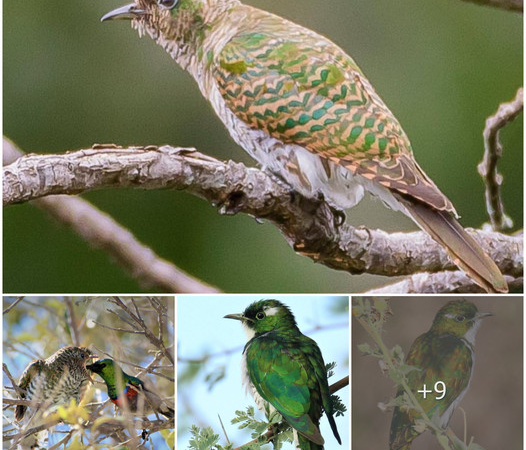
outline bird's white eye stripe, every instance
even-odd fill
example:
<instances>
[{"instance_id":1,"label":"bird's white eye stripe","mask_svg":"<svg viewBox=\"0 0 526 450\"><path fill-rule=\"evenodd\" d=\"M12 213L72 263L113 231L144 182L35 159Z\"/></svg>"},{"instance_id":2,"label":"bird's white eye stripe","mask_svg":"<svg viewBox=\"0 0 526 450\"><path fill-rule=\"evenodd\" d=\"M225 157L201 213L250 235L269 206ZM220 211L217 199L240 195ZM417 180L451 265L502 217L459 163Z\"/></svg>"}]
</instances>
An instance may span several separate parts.
<instances>
[{"instance_id":1,"label":"bird's white eye stripe","mask_svg":"<svg viewBox=\"0 0 526 450\"><path fill-rule=\"evenodd\" d=\"M454 319L456 316L457 315L451 314L445 314L445 317L452 319Z\"/></svg>"},{"instance_id":2,"label":"bird's white eye stripe","mask_svg":"<svg viewBox=\"0 0 526 450\"><path fill-rule=\"evenodd\" d=\"M269 307L265 309L266 316L271 316L276 315L280 308L276 307Z\"/></svg>"}]
</instances>

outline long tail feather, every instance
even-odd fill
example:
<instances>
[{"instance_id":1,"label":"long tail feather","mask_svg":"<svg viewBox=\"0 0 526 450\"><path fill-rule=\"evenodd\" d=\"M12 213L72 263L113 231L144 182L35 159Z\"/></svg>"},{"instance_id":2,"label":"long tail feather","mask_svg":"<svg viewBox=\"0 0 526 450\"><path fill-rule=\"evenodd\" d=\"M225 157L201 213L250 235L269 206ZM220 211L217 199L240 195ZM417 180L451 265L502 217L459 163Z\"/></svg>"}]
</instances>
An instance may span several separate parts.
<instances>
[{"instance_id":1,"label":"long tail feather","mask_svg":"<svg viewBox=\"0 0 526 450\"><path fill-rule=\"evenodd\" d=\"M327 414L327 417L332 430L335 437L339 444L341 445L341 439L338 432L335 421L332 415L331 414Z\"/></svg>"},{"instance_id":2,"label":"long tail feather","mask_svg":"<svg viewBox=\"0 0 526 450\"><path fill-rule=\"evenodd\" d=\"M400 198L414 221L436 241L444 247L457 266L464 271L482 287L490 293L503 293L508 292L507 284L500 270L479 245L462 227L450 213L434 209L420 202Z\"/></svg>"}]
</instances>

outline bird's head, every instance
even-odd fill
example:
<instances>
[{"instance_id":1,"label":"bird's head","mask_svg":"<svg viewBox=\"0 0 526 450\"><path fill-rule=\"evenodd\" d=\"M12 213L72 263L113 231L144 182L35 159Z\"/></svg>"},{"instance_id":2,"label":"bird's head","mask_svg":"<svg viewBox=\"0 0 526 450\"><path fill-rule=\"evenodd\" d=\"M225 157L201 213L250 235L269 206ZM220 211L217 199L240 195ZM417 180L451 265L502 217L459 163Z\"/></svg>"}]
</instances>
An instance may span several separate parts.
<instances>
[{"instance_id":1,"label":"bird's head","mask_svg":"<svg viewBox=\"0 0 526 450\"><path fill-rule=\"evenodd\" d=\"M243 313L237 314L231 314L224 316L224 318L235 319L241 321L245 330L250 338L264 333L282 328L284 329L297 328L296 322L294 316L287 306L277 300L261 300L253 303L248 306Z\"/></svg>"},{"instance_id":2,"label":"bird's head","mask_svg":"<svg viewBox=\"0 0 526 450\"><path fill-rule=\"evenodd\" d=\"M465 300L453 300L444 305L438 312L435 317L431 330L440 335L445 334L450 334L459 338L463 338L472 344L474 344L476 333L483 318L493 315L490 313L480 313L474 304Z\"/></svg>"},{"instance_id":3,"label":"bird's head","mask_svg":"<svg viewBox=\"0 0 526 450\"><path fill-rule=\"evenodd\" d=\"M65 363L72 362L83 366L91 359L98 357L97 355L92 352L89 348L85 347L68 346L62 348L49 358L48 361L52 362L53 360L64 361Z\"/></svg>"},{"instance_id":4,"label":"bird's head","mask_svg":"<svg viewBox=\"0 0 526 450\"><path fill-rule=\"evenodd\" d=\"M75 355L79 358L83 360L84 364L85 363L89 361L94 358L95 358L99 357L88 348L86 347L73 347Z\"/></svg>"},{"instance_id":5,"label":"bird's head","mask_svg":"<svg viewBox=\"0 0 526 450\"><path fill-rule=\"evenodd\" d=\"M87 369L97 374L107 382L114 382L118 371L122 378L122 370L118 364L111 359L103 359L94 362L94 363L86 366Z\"/></svg>"},{"instance_id":6,"label":"bird's head","mask_svg":"<svg viewBox=\"0 0 526 450\"><path fill-rule=\"evenodd\" d=\"M195 53L198 49L202 52L205 37L212 28L220 30L225 27L213 27L234 5L239 4L239 0L135 0L134 2L116 9L108 13L101 18L102 21L118 19L132 20L132 28L137 29L140 35L147 34L170 53L175 60L184 66L185 56Z\"/></svg>"}]
</instances>

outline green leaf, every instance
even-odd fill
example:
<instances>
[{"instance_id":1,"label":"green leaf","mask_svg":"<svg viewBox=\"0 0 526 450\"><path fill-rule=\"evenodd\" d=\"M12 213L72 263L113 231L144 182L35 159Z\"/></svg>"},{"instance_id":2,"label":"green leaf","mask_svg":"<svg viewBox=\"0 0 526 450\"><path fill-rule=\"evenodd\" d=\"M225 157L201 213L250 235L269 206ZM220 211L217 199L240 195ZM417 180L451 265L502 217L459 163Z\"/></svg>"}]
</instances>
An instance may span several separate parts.
<instances>
[{"instance_id":1,"label":"green leaf","mask_svg":"<svg viewBox=\"0 0 526 450\"><path fill-rule=\"evenodd\" d=\"M160 430L160 433L169 448L171 449L175 447L175 434L176 436L175 430L163 429L164 430Z\"/></svg>"}]
</instances>

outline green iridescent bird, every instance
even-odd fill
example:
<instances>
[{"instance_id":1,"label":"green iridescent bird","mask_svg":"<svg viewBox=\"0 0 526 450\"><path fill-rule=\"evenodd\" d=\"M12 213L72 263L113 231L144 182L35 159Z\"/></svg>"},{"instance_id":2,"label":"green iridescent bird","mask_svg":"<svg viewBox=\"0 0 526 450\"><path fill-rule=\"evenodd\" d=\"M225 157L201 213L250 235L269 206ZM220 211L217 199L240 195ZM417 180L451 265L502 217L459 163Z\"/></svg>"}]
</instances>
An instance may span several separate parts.
<instances>
[{"instance_id":1,"label":"green iridescent bird","mask_svg":"<svg viewBox=\"0 0 526 450\"><path fill-rule=\"evenodd\" d=\"M430 419L438 417L438 422L442 428L446 428L454 411L468 390L473 371L475 336L483 318L488 317L491 313L480 313L473 303L463 300L455 300L449 302L439 310L429 331L418 337L413 344L406 358L406 363L419 369L407 373L407 383L413 393ZM395 407L390 430L390 450L409 450L413 441L423 430L414 428L415 422L421 417L416 411ZM425 386L426 390L433 389L438 381L444 382L446 393L440 400L435 399L442 396L443 385L438 385L438 392L427 393L425 399L423 393L417 393ZM401 387L396 396L402 395L404 391Z\"/></svg>"},{"instance_id":2,"label":"green iridescent bird","mask_svg":"<svg viewBox=\"0 0 526 450\"><path fill-rule=\"evenodd\" d=\"M235 141L267 170L282 178L293 188L309 198L322 198L339 210L354 207L368 190L390 207L405 214L447 250L455 264L484 289L491 292L507 292L507 285L499 269L474 239L458 223L453 205L416 163L410 141L397 120L381 99L352 58L330 40L310 30L272 14L243 4L237 0L138 0L105 15L102 19L129 19L140 34L148 33L184 69L192 75Z\"/></svg>"},{"instance_id":3,"label":"green iridescent bird","mask_svg":"<svg viewBox=\"0 0 526 450\"><path fill-rule=\"evenodd\" d=\"M260 410L264 411L266 403L279 412L287 423L293 428L296 444L303 450L323 450L324 440L319 430L319 422L324 410L336 439L341 445L341 440L333 416L334 412L327 379L327 373L321 352L316 342L301 333L289 308L277 300L262 300L250 304L242 314L228 314L225 318L240 320L249 338L243 350L242 370L245 384L253 396Z\"/></svg>"},{"instance_id":4,"label":"green iridescent bird","mask_svg":"<svg viewBox=\"0 0 526 450\"><path fill-rule=\"evenodd\" d=\"M125 402L130 412L144 416L154 412L159 413L170 419L174 417L174 409L168 406L166 402L158 395L147 388L142 380L138 378L125 373L117 363L111 359L104 359L96 361L92 364L87 366L88 369L97 374L103 379L106 385L108 396L112 402L120 408L123 408Z\"/></svg>"}]
</instances>

